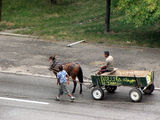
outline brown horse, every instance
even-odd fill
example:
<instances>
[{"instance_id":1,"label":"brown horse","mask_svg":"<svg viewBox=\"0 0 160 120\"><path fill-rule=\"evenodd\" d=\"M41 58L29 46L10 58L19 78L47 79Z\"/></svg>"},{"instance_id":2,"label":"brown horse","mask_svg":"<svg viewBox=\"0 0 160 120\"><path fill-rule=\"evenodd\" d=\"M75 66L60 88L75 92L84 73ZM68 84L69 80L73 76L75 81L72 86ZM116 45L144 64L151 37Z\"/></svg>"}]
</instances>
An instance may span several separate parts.
<instances>
[{"instance_id":1,"label":"brown horse","mask_svg":"<svg viewBox=\"0 0 160 120\"><path fill-rule=\"evenodd\" d=\"M82 92L82 88L83 78L83 74L82 69L80 65L81 64L69 62L70 63L63 63L57 62L56 58L54 57L56 56L51 56L49 59L51 63L51 65L49 69L49 70L53 71L53 72L56 76L57 78L57 74L59 71L59 69L58 69L60 65L62 65L64 70L68 73L69 77L70 75L73 81L74 85L74 87L72 93L75 93L76 85L77 87L76 77L78 78L80 85L80 95Z\"/></svg>"}]
</instances>

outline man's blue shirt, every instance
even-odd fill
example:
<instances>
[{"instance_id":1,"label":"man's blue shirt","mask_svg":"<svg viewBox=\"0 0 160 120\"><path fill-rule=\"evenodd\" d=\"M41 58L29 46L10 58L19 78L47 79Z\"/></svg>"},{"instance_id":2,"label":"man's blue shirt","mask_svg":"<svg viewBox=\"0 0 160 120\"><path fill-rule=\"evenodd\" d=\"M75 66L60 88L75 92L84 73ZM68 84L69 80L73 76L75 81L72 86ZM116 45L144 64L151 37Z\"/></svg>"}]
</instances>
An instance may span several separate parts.
<instances>
[{"instance_id":1,"label":"man's blue shirt","mask_svg":"<svg viewBox=\"0 0 160 120\"><path fill-rule=\"evenodd\" d=\"M67 82L67 81L66 77L67 73L64 69L63 71L60 71L57 75L58 80L59 78L60 83L62 83Z\"/></svg>"}]
</instances>

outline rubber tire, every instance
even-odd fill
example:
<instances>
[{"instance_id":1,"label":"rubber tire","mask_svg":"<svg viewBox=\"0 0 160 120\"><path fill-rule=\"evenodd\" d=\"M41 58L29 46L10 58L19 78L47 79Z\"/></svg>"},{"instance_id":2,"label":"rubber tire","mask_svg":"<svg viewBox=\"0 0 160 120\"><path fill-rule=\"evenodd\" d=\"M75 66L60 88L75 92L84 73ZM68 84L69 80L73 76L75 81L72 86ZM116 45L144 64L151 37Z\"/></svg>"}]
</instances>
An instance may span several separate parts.
<instances>
[{"instance_id":1,"label":"rubber tire","mask_svg":"<svg viewBox=\"0 0 160 120\"><path fill-rule=\"evenodd\" d=\"M116 91L117 87L118 86L105 86L105 88L108 92L109 93L114 93Z\"/></svg>"},{"instance_id":2,"label":"rubber tire","mask_svg":"<svg viewBox=\"0 0 160 120\"><path fill-rule=\"evenodd\" d=\"M152 94L152 91L153 93L155 86L154 88L154 84L149 85L144 91L143 89L144 94L150 94L148 95Z\"/></svg>"},{"instance_id":3,"label":"rubber tire","mask_svg":"<svg viewBox=\"0 0 160 120\"><path fill-rule=\"evenodd\" d=\"M104 92L100 87L96 87L92 89L91 94L93 98L93 99L98 100L102 100L104 97ZM96 95L97 94L101 93L99 94L102 94L98 97L95 97L95 92L97 91Z\"/></svg>"},{"instance_id":4,"label":"rubber tire","mask_svg":"<svg viewBox=\"0 0 160 120\"><path fill-rule=\"evenodd\" d=\"M142 100L142 93L139 89L135 88L134 88L130 90L129 95L130 99L134 102L141 102ZM134 96L139 97L137 99L133 99L133 95ZM138 95L139 96L137 96L137 95Z\"/></svg>"}]
</instances>

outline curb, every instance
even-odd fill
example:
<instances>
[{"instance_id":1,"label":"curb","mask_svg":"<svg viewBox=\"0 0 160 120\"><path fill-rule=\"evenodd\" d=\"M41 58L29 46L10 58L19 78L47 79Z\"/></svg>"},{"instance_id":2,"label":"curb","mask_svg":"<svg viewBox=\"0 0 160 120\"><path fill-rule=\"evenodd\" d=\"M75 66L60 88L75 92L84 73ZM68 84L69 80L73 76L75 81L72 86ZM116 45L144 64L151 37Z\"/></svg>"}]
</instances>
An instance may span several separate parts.
<instances>
[{"instance_id":1,"label":"curb","mask_svg":"<svg viewBox=\"0 0 160 120\"><path fill-rule=\"evenodd\" d=\"M44 75L38 74L24 73L20 73L12 72L4 71L0 71L0 73L4 73L8 74L6 73L11 74L22 75L26 75L36 77L40 77L53 78L57 78L54 76Z\"/></svg>"},{"instance_id":2,"label":"curb","mask_svg":"<svg viewBox=\"0 0 160 120\"><path fill-rule=\"evenodd\" d=\"M0 31L0 35L9 36L22 37L35 38L39 38L37 36L25 35L17 34L13 33L1 32Z\"/></svg>"}]
</instances>

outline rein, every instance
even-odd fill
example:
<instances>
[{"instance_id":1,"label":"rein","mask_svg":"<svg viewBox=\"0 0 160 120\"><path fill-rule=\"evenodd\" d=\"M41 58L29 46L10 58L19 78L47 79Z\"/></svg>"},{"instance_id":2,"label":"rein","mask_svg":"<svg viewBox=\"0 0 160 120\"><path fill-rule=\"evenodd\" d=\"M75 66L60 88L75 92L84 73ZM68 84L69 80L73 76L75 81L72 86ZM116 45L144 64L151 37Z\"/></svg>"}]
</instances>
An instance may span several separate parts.
<instances>
[{"instance_id":1,"label":"rein","mask_svg":"<svg viewBox=\"0 0 160 120\"><path fill-rule=\"evenodd\" d=\"M54 69L56 68L52 68L53 72L58 73L60 71L56 69Z\"/></svg>"},{"instance_id":2,"label":"rein","mask_svg":"<svg viewBox=\"0 0 160 120\"><path fill-rule=\"evenodd\" d=\"M54 67L58 66L56 65L65 65L67 63L60 63L56 61L56 58L53 63L50 67L50 70L54 70L52 71L58 73L60 71Z\"/></svg>"}]
</instances>

